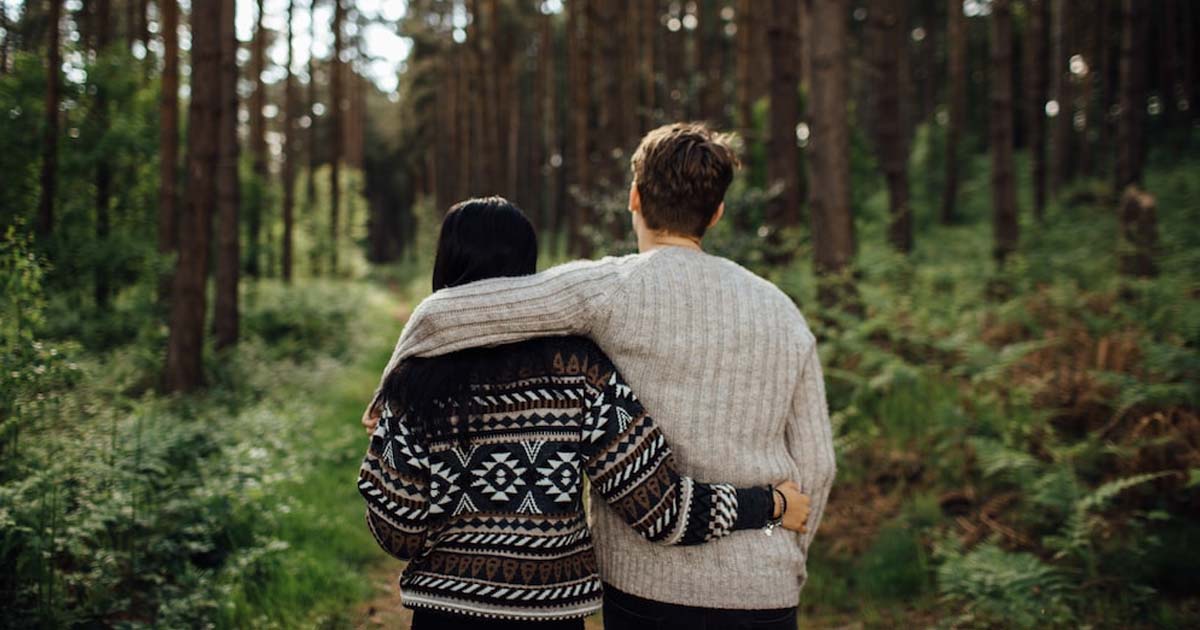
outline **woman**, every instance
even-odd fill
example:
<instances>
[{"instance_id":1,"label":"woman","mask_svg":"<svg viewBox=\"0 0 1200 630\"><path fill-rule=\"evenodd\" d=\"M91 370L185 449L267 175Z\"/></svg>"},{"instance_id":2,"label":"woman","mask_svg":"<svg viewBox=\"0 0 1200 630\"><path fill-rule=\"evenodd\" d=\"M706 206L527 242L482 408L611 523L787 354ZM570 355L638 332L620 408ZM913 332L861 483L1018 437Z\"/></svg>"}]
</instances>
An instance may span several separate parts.
<instances>
[{"instance_id":1,"label":"woman","mask_svg":"<svg viewBox=\"0 0 1200 630\"><path fill-rule=\"evenodd\" d=\"M701 544L740 529L782 526L799 531L807 519L807 505L796 484L749 488L697 482L678 473L665 440L607 357L589 339L560 337L461 351L446 356L405 361L388 376L375 402L383 412L360 471L359 489L368 503L367 522L378 543L391 554L408 562L400 581L404 605L414 609L413 628L583 628L582 618L601 608L602 591L583 505L583 476L589 477L591 489L647 540L669 545ZM503 199L496 197L461 202L450 210L442 224L433 276L433 290L493 277L534 274L538 247L533 229L520 210Z\"/></svg>"}]
</instances>

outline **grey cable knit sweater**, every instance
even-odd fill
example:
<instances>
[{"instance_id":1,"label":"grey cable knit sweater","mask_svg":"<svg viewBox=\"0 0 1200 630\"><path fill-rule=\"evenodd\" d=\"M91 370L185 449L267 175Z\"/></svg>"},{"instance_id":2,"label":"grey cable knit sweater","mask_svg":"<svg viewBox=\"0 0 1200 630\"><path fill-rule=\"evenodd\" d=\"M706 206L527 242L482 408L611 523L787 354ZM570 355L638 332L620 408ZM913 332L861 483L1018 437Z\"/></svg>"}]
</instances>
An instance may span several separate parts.
<instances>
[{"instance_id":1,"label":"grey cable knit sweater","mask_svg":"<svg viewBox=\"0 0 1200 630\"><path fill-rule=\"evenodd\" d=\"M777 529L772 537L761 531L742 532L714 544L684 548L655 546L636 535L604 501L593 501L593 527L602 578L625 592L659 601L712 608L757 609L795 606L806 577L806 552L821 519L836 469L822 374L813 336L795 305L778 288L730 261L686 248L668 247L637 255L571 263L531 276L487 280L437 292L416 308L397 345L384 377L405 357L439 355L469 347L509 343L543 335L588 335L611 357L671 441L682 474L745 486L795 479L813 499L807 535Z\"/></svg>"}]
</instances>

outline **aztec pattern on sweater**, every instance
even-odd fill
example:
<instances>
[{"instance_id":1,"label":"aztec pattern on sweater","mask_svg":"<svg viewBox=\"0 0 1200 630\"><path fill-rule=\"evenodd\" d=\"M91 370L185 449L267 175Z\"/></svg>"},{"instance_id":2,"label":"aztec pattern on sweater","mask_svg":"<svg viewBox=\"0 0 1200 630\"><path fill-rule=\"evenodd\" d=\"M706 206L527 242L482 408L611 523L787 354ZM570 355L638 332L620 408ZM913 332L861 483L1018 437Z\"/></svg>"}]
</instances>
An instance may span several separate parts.
<instances>
[{"instance_id":1,"label":"aztec pattern on sweater","mask_svg":"<svg viewBox=\"0 0 1200 630\"><path fill-rule=\"evenodd\" d=\"M409 562L400 579L403 604L485 617L534 620L582 617L600 608L601 584L582 501L583 475L590 479L592 490L645 539L667 545L693 545L725 536L735 529L761 526L768 517L770 496L764 488L738 490L729 485L699 483L678 473L666 441L606 356L590 341L579 338L549 338L489 350L498 367L489 375L473 374L470 383L476 407L466 423L466 434L428 435L420 422L394 411L384 399L384 412L360 471L359 489L367 502L367 524L383 550Z\"/></svg>"}]
</instances>

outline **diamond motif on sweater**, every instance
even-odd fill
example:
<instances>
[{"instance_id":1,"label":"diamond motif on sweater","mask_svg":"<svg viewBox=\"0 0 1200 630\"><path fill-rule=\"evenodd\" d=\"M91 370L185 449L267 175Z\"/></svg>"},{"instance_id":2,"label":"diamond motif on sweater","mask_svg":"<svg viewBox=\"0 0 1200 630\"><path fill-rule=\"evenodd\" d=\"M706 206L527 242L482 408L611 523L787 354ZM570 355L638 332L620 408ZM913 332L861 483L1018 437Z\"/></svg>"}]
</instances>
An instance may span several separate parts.
<instances>
[{"instance_id":1,"label":"diamond motif on sweater","mask_svg":"<svg viewBox=\"0 0 1200 630\"><path fill-rule=\"evenodd\" d=\"M527 485L521 477L527 469L516 465L520 463L509 453L492 453L492 461L483 462L482 468L473 469L472 473L478 478L472 483L472 487L482 487L482 492L489 495L493 501L509 501L510 494L514 495L519 492L518 487Z\"/></svg>"},{"instance_id":2,"label":"diamond motif on sweater","mask_svg":"<svg viewBox=\"0 0 1200 630\"><path fill-rule=\"evenodd\" d=\"M537 481L535 485L545 488L545 492L557 503L566 503L572 501L572 495L579 481L579 465L576 452L557 452L548 459L545 467L538 467L537 472L543 477Z\"/></svg>"},{"instance_id":3,"label":"diamond motif on sweater","mask_svg":"<svg viewBox=\"0 0 1200 630\"><path fill-rule=\"evenodd\" d=\"M445 506L453 501L453 497L461 490L455 483L460 475L451 468L440 461L436 461L431 464L430 471L430 484L429 493L430 497L429 514L442 514L445 510Z\"/></svg>"}]
</instances>

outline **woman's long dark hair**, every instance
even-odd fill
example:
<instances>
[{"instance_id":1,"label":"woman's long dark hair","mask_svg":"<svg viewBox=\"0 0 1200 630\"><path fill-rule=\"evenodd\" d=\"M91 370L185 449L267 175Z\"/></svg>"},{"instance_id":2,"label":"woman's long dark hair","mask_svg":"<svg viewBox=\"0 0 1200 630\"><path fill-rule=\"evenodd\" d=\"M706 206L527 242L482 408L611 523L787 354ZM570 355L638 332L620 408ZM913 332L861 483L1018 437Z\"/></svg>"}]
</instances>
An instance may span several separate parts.
<instances>
[{"instance_id":1,"label":"woman's long dark hair","mask_svg":"<svg viewBox=\"0 0 1200 630\"><path fill-rule=\"evenodd\" d=\"M535 273L538 249L535 231L521 210L500 196L467 200L454 205L445 216L441 227L431 285L434 291L489 278L520 276ZM417 358L405 360L386 378L382 391L382 400L394 414L408 415L408 426L422 430L429 439L445 438L453 434L465 439L468 418L473 414L470 391L471 376L489 353L487 348L465 350L434 358Z\"/></svg>"}]
</instances>

